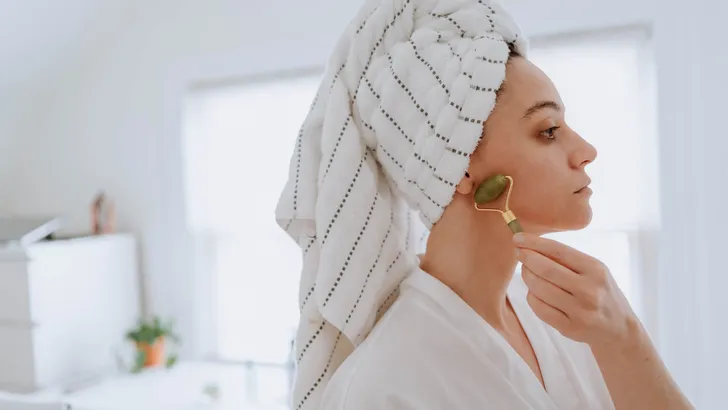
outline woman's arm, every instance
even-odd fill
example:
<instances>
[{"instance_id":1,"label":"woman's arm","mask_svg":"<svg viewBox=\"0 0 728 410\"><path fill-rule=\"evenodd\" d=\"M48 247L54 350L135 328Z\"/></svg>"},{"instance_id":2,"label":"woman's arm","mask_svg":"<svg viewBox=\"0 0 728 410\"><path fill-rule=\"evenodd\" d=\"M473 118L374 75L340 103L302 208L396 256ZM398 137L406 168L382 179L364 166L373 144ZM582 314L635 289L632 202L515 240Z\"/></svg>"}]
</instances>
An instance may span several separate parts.
<instances>
[{"instance_id":1,"label":"woman's arm","mask_svg":"<svg viewBox=\"0 0 728 410\"><path fill-rule=\"evenodd\" d=\"M621 343L594 343L590 344L591 349L602 373L615 406L617 410L648 409L685 410L694 408L680 390L672 378L646 332L639 322L635 321L633 333Z\"/></svg>"},{"instance_id":2,"label":"woman's arm","mask_svg":"<svg viewBox=\"0 0 728 410\"><path fill-rule=\"evenodd\" d=\"M617 410L648 409L686 410L694 409L671 377L642 326L605 265L595 258L555 241L528 234L514 235L514 242L519 250L519 259L523 265L523 280L529 288L528 301L536 315L568 338L588 344L599 366L615 406Z\"/></svg>"}]
</instances>

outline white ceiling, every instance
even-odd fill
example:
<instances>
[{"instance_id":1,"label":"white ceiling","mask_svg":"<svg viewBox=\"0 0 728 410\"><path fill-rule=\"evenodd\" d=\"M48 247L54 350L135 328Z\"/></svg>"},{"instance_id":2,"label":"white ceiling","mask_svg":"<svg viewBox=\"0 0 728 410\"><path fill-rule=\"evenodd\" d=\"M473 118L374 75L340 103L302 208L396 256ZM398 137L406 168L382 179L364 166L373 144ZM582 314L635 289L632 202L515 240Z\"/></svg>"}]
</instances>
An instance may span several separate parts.
<instances>
[{"instance_id":1,"label":"white ceiling","mask_svg":"<svg viewBox=\"0 0 728 410\"><path fill-rule=\"evenodd\" d=\"M7 103L9 98L31 95L48 84L57 75L82 60L95 47L101 44L123 20L125 13L129 6L129 0L0 0L0 74L0 98Z\"/></svg>"},{"instance_id":2,"label":"white ceiling","mask_svg":"<svg viewBox=\"0 0 728 410\"><path fill-rule=\"evenodd\" d=\"M123 31L124 25L130 22L134 8L138 11L155 0L0 0L0 109L15 97L28 96L51 85L54 80L62 82L62 76L69 71L91 61L96 48L101 47L112 37ZM622 22L626 10L637 9L645 12L629 11L643 21L650 14L656 0L616 0L597 8L602 2L593 3L580 0L564 0L558 5L565 9L577 9L589 7L600 10L592 13L597 22L607 23L615 18ZM538 23L539 7L552 7L551 5L542 6L543 2L527 0L512 0L511 6L520 19L526 21L530 32L538 33L542 30ZM563 23L565 27L577 26L566 12ZM632 4L631 8L620 7L627 4ZM230 0L245 2L250 0ZM591 27L589 22L582 24ZM363 0L347 0L357 2Z\"/></svg>"}]
</instances>

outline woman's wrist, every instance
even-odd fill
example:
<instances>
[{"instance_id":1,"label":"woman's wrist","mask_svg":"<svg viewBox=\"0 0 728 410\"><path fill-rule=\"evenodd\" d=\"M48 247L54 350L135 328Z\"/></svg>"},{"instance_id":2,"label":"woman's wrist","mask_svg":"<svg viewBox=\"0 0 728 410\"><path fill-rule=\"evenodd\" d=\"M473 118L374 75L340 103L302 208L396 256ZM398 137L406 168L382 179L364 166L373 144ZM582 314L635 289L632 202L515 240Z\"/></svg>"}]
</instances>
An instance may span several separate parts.
<instances>
[{"instance_id":1,"label":"woman's wrist","mask_svg":"<svg viewBox=\"0 0 728 410\"><path fill-rule=\"evenodd\" d=\"M623 328L623 331L611 338L594 341L589 343L589 345L595 355L599 353L612 355L617 354L623 355L637 353L645 346L651 349L652 343L646 330L642 325L639 319L635 315L631 315L626 318Z\"/></svg>"}]
</instances>

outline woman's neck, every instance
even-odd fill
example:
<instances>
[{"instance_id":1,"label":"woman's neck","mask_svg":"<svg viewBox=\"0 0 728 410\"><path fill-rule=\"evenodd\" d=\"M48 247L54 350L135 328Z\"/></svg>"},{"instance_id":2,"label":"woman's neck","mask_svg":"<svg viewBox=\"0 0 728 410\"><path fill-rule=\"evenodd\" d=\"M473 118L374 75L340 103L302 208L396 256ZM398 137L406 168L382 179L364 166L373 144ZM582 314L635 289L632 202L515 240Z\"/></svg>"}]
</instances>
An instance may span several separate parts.
<instances>
[{"instance_id":1,"label":"woman's neck","mask_svg":"<svg viewBox=\"0 0 728 410\"><path fill-rule=\"evenodd\" d=\"M426 252L421 259L421 268L456 292L467 304L496 329L504 329L507 316L507 308L506 292L513 275L517 262L514 247L511 240L512 234L500 215L496 213L481 213L459 208L454 201L437 224L433 228L428 239Z\"/></svg>"}]
</instances>

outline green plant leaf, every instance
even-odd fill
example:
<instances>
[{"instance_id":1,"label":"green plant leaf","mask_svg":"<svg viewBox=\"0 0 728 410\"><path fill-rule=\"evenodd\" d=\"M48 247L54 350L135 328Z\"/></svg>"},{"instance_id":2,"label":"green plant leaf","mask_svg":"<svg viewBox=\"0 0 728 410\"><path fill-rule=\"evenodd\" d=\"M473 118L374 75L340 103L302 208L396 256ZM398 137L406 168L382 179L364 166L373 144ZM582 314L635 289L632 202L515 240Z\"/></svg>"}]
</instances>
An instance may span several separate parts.
<instances>
[{"instance_id":1,"label":"green plant leaf","mask_svg":"<svg viewBox=\"0 0 728 410\"><path fill-rule=\"evenodd\" d=\"M174 331L174 320L163 321L160 317L156 316L147 319L139 318L136 328L129 330L126 335L126 338L136 343L154 344L160 337L165 337L176 343L180 343L181 339Z\"/></svg>"},{"instance_id":2,"label":"green plant leaf","mask_svg":"<svg viewBox=\"0 0 728 410\"><path fill-rule=\"evenodd\" d=\"M130 331L125 335L126 339L136 342L139 340L139 336L137 331Z\"/></svg>"},{"instance_id":3,"label":"green plant leaf","mask_svg":"<svg viewBox=\"0 0 728 410\"><path fill-rule=\"evenodd\" d=\"M171 368L176 365L176 364L178 360L178 356L176 354L172 354L168 356L166 362L166 368Z\"/></svg>"},{"instance_id":4,"label":"green plant leaf","mask_svg":"<svg viewBox=\"0 0 728 410\"><path fill-rule=\"evenodd\" d=\"M139 373L144 367L144 365L146 361L146 352L142 350L137 350L136 354L135 359L134 365L131 370L134 373Z\"/></svg>"}]
</instances>

